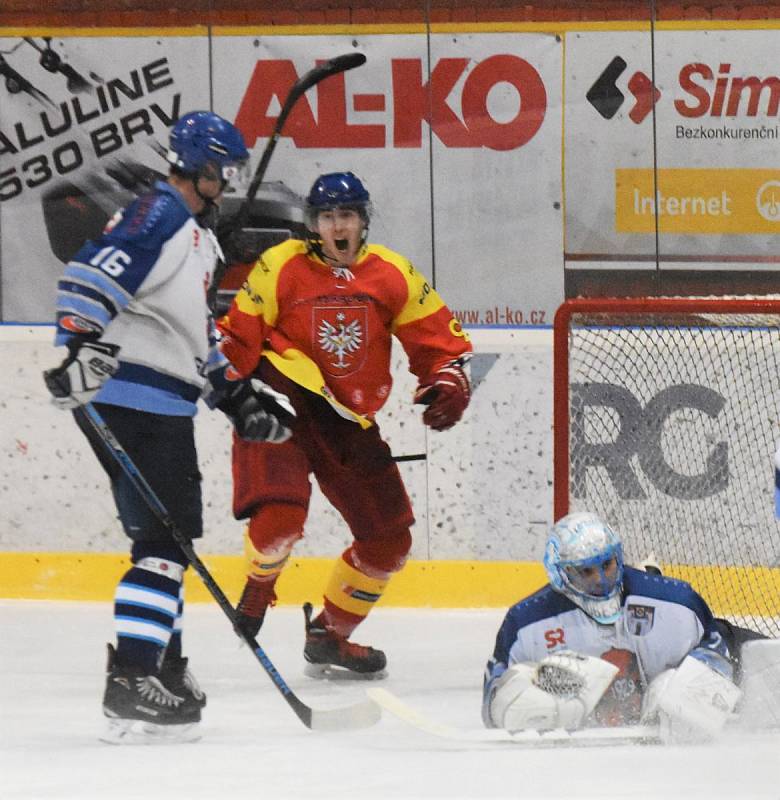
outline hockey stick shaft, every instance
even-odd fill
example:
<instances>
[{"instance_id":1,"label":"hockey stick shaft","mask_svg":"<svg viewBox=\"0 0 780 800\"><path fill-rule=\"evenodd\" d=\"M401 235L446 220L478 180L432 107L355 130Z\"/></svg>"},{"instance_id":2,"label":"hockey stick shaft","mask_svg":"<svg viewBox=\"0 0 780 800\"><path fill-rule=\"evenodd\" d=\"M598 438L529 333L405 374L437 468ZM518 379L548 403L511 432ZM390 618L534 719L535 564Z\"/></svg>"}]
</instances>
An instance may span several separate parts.
<instances>
[{"instance_id":1,"label":"hockey stick shaft","mask_svg":"<svg viewBox=\"0 0 780 800\"><path fill-rule=\"evenodd\" d=\"M252 180L248 188L246 196L235 217L237 226L245 222L252 202L264 177L287 118L298 100L306 91L326 78L362 65L367 60L364 54L355 52L337 56L318 65L306 73L294 83L285 99L271 135L265 147Z\"/></svg>"},{"instance_id":2,"label":"hockey stick shaft","mask_svg":"<svg viewBox=\"0 0 780 800\"><path fill-rule=\"evenodd\" d=\"M177 526L164 505L115 436L101 415L91 403L77 409L75 413L86 419L132 483L134 487L179 547L219 606L231 622L235 631L248 645L278 690L302 722L309 728L330 729L366 727L378 721L382 711L374 704L363 703L349 708L322 712L317 712L301 701L287 684L256 639L239 628L236 611L192 546L192 542Z\"/></svg>"},{"instance_id":3,"label":"hockey stick shaft","mask_svg":"<svg viewBox=\"0 0 780 800\"><path fill-rule=\"evenodd\" d=\"M378 705L411 727L440 738L469 743L500 743L530 747L611 745L635 743L655 743L662 739L658 725L611 728L597 728L568 731L560 729L539 732L534 730L510 731L502 729L461 729L432 720L419 710L408 705L392 693L382 688L370 688L366 692Z\"/></svg>"},{"instance_id":4,"label":"hockey stick shaft","mask_svg":"<svg viewBox=\"0 0 780 800\"><path fill-rule=\"evenodd\" d=\"M249 185L246 196L235 215L218 225L218 237L221 243L227 243L236 232L246 224L251 206L262 182L286 121L295 104L307 90L328 77L358 67L365 63L366 57L361 53L353 52L335 57L318 65L304 74L294 83L285 99L270 136L264 149L252 180ZM210 304L213 308L215 298L227 266L222 260L216 267L209 291Z\"/></svg>"},{"instance_id":5,"label":"hockey stick shaft","mask_svg":"<svg viewBox=\"0 0 780 800\"><path fill-rule=\"evenodd\" d=\"M404 462L423 460L427 460L427 453L419 453L417 454L413 454L397 456L393 456L393 461L397 463Z\"/></svg>"}]
</instances>

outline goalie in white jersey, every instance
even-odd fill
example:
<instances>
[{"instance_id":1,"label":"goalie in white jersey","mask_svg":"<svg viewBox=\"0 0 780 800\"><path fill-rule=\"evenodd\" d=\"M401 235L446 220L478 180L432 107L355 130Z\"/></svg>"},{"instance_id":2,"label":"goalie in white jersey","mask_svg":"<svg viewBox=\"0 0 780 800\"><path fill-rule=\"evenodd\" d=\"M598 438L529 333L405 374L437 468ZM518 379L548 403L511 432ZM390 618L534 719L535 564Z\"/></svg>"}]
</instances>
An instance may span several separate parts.
<instances>
[{"instance_id":1,"label":"goalie in white jersey","mask_svg":"<svg viewBox=\"0 0 780 800\"><path fill-rule=\"evenodd\" d=\"M709 738L721 729L736 706L741 694L734 682L735 659L722 634L724 630L707 605L688 583L624 565L621 539L611 527L592 513L575 513L564 517L553 527L546 546L544 565L550 583L509 609L497 635L494 653L487 666L483 688L483 720L488 727L536 730L657 723L672 738Z\"/></svg>"}]
</instances>

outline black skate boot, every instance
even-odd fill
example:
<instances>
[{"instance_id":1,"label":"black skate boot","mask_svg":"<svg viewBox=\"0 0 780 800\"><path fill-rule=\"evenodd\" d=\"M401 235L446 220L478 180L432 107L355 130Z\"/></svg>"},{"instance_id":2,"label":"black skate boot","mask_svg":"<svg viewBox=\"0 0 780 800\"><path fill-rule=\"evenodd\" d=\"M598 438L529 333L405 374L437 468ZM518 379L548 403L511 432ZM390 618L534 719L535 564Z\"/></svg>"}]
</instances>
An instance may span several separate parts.
<instances>
[{"instance_id":1,"label":"black skate boot","mask_svg":"<svg viewBox=\"0 0 780 800\"><path fill-rule=\"evenodd\" d=\"M327 630L321 620L321 615L312 621L313 606L307 602L303 607L305 617L306 639L304 650L304 658L308 663L304 671L310 677L337 679L341 678L358 678L371 679L385 677L386 657L383 651L350 642L344 637Z\"/></svg>"},{"instance_id":2,"label":"black skate boot","mask_svg":"<svg viewBox=\"0 0 780 800\"><path fill-rule=\"evenodd\" d=\"M201 704L191 696L184 696L176 694L166 687L158 676L147 674L143 668L136 666L124 666L116 664L116 653L113 646L108 644L108 675L103 700L103 711L108 720L107 729L100 738L105 742L117 744L144 744L156 742L191 742L200 738L199 727Z\"/></svg>"},{"instance_id":3,"label":"black skate boot","mask_svg":"<svg viewBox=\"0 0 780 800\"><path fill-rule=\"evenodd\" d=\"M253 639L257 636L262 626L267 608L275 604L277 598L274 591L274 582L266 580L259 580L249 577L247 581L236 610L236 629Z\"/></svg>"},{"instance_id":4,"label":"black skate boot","mask_svg":"<svg viewBox=\"0 0 780 800\"><path fill-rule=\"evenodd\" d=\"M191 698L201 709L206 706L207 698L193 674L188 668L188 657L170 657L166 656L161 667L159 679L173 694L186 698Z\"/></svg>"}]
</instances>

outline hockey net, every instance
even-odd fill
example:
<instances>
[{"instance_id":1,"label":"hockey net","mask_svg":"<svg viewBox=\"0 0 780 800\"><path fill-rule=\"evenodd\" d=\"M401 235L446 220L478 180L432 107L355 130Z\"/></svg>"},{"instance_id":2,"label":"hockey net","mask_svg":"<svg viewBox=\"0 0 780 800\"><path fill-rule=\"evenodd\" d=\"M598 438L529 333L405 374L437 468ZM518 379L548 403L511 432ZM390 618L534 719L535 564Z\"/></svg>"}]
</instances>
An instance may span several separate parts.
<instances>
[{"instance_id":1,"label":"hockey net","mask_svg":"<svg viewBox=\"0 0 780 800\"><path fill-rule=\"evenodd\" d=\"M651 299L584 299L567 301L556 313L554 383L555 519L571 511L588 510L600 514L623 535L627 563L637 563L652 555L665 573L690 581L718 615L775 637L780 632L780 525L775 518L773 456L780 433L780 300L657 298Z\"/></svg>"}]
</instances>

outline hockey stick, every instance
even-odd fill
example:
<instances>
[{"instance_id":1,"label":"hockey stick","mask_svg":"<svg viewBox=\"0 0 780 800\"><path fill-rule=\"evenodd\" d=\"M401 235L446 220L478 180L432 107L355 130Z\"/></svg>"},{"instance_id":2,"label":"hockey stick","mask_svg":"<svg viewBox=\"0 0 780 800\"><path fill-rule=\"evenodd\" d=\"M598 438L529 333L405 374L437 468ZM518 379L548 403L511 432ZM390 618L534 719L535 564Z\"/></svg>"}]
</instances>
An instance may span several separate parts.
<instances>
[{"instance_id":1,"label":"hockey stick","mask_svg":"<svg viewBox=\"0 0 780 800\"><path fill-rule=\"evenodd\" d=\"M218 238L224 250L229 251L229 239L247 223L250 208L263 179L287 118L298 100L307 90L328 77L360 66L366 62L366 57L363 53L354 52L337 56L316 66L304 74L294 83L285 99L252 180L248 188L246 196L235 215L218 225ZM213 309L217 291L226 270L227 264L224 260L217 265L209 291L209 304Z\"/></svg>"},{"instance_id":2,"label":"hockey stick","mask_svg":"<svg viewBox=\"0 0 780 800\"><path fill-rule=\"evenodd\" d=\"M380 688L367 689L368 696L384 709L412 727L437 737L456 741L476 743L506 743L537 747L566 746L584 746L657 743L661 740L658 726L641 726L585 729L570 732L562 729L541 732L532 730L513 732L501 729L460 729L431 720L418 710L411 707L387 690Z\"/></svg>"},{"instance_id":3,"label":"hockey stick","mask_svg":"<svg viewBox=\"0 0 780 800\"><path fill-rule=\"evenodd\" d=\"M86 404L75 411L88 421L146 503L180 548L222 610L231 622L235 631L249 646L277 689L306 727L315 730L344 730L364 728L375 724L381 717L381 709L370 698L348 707L316 711L301 701L287 684L256 639L239 629L236 612L231 603L195 551L189 538L178 528L163 504L92 404Z\"/></svg>"},{"instance_id":4,"label":"hockey stick","mask_svg":"<svg viewBox=\"0 0 780 800\"><path fill-rule=\"evenodd\" d=\"M427 453L420 453L418 454L413 454L397 456L393 456L392 460L397 463L421 460L427 460Z\"/></svg>"}]
</instances>

